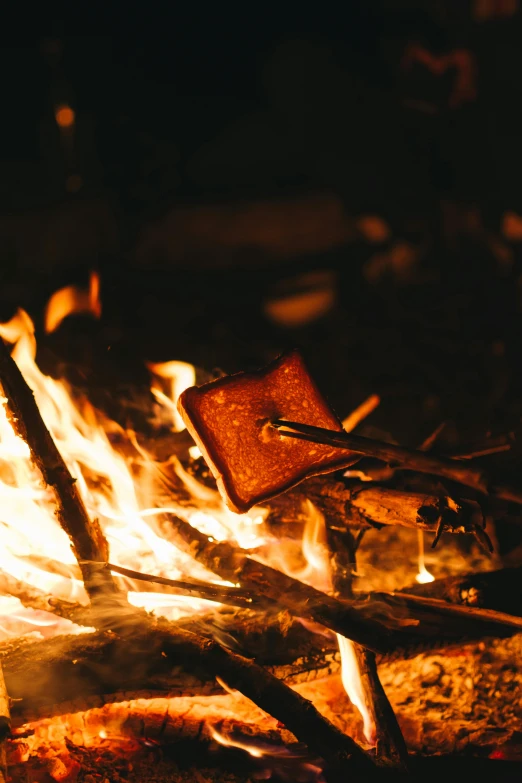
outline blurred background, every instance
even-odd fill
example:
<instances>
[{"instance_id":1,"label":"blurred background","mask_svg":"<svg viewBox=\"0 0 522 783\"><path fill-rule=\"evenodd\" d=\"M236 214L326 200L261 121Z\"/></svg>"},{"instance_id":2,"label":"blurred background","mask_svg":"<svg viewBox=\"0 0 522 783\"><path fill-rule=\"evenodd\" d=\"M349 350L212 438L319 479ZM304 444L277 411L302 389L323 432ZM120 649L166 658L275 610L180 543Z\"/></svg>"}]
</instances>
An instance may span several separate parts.
<instances>
[{"instance_id":1,"label":"blurred background","mask_svg":"<svg viewBox=\"0 0 522 783\"><path fill-rule=\"evenodd\" d=\"M260 365L288 347L299 347L342 417L370 393L379 393L383 402L372 421L399 439L414 443L444 419L463 436L518 426L521 412L520 354L522 231L522 12L516 0L353 0L344 5L270 7L158 4L88 14L71 4L63 15L5 22L2 37L0 155L0 316L4 321L20 306L28 310L40 331L44 304L55 289L73 283L86 286L90 269L101 273L103 312L101 322L76 317L39 343L52 371L73 364L91 384L134 383L145 377L144 360L180 359L228 372Z\"/></svg>"}]
</instances>

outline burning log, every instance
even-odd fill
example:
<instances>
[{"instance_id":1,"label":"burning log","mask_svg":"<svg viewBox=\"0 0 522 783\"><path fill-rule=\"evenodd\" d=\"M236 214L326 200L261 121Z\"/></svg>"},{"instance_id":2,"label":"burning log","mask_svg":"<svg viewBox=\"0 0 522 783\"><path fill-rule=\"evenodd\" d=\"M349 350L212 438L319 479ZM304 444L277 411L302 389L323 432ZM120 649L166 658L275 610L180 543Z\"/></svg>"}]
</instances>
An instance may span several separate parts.
<instances>
[{"instance_id":1,"label":"burning log","mask_svg":"<svg viewBox=\"0 0 522 783\"><path fill-rule=\"evenodd\" d=\"M11 731L10 702L4 678L2 667L0 663L0 783L4 783L8 780L5 741Z\"/></svg>"},{"instance_id":2,"label":"burning log","mask_svg":"<svg viewBox=\"0 0 522 783\"><path fill-rule=\"evenodd\" d=\"M376 625L349 604L341 602L269 566L247 557L242 550L227 542L216 543L188 523L169 513L168 518L179 537L179 544L185 551L224 579L241 583L246 587L255 587L262 596L285 608L294 615L312 620L377 652L384 652L387 648L386 637L390 635L390 630L384 626Z\"/></svg>"},{"instance_id":3,"label":"burning log","mask_svg":"<svg viewBox=\"0 0 522 783\"><path fill-rule=\"evenodd\" d=\"M170 693L177 678L177 695L185 694L192 684L186 673L193 675L197 684L218 676L230 687L238 690L280 721L312 750L326 760L334 775L333 780L339 780L351 770L370 771L373 765L369 758L351 738L341 733L314 708L312 704L293 691L274 675L243 656L228 651L215 642L178 627L174 629L165 621L154 622L146 620L138 632L137 626L125 634L103 633L84 635L38 644L37 655L26 657L27 647L5 658L6 677L13 697L27 700L35 706L44 707L47 714L50 707L64 696L71 699L117 690L141 689L145 683ZM28 667L34 666L33 676L28 675ZM57 648L60 654L57 666Z\"/></svg>"},{"instance_id":4,"label":"burning log","mask_svg":"<svg viewBox=\"0 0 522 783\"><path fill-rule=\"evenodd\" d=\"M93 601L102 595L117 595L117 589L108 567L92 569L92 561L104 562L108 561L108 546L98 521L90 519L77 487L42 418L32 392L1 338L0 340L0 380L6 399L4 403L11 423L15 431L29 446L33 460L40 471L46 484L52 487L55 493L59 520L70 539L81 569L86 589Z\"/></svg>"},{"instance_id":5,"label":"burning log","mask_svg":"<svg viewBox=\"0 0 522 783\"><path fill-rule=\"evenodd\" d=\"M107 543L98 522L91 521L72 477L44 423L30 389L4 344L0 339L0 378L6 397L6 409L15 432L28 444L34 461L47 484L55 490L59 520L72 542L85 585L93 604L99 610L96 614L97 623L106 627L119 628L125 640L134 639L138 622L144 627L148 643L142 650L142 656L147 657L154 639L161 641L164 648L161 652L177 661L184 658L193 665L195 660L248 697L283 723L300 739L326 760L336 780L343 778L353 769L368 770L373 767L372 762L353 740L340 732L315 709L312 704L295 693L276 677L247 659L225 649L215 642L189 632L169 627L168 623L155 624L143 613L137 612L125 602L110 573Z\"/></svg>"},{"instance_id":6,"label":"burning log","mask_svg":"<svg viewBox=\"0 0 522 783\"><path fill-rule=\"evenodd\" d=\"M453 532L472 532L472 515L468 508L448 497L416 492L410 492L382 486L350 486L329 476L310 479L287 493L271 500L269 504L270 513L269 522L285 524L304 522L303 503L308 500L340 526L360 529L382 525L396 525L435 533L441 517L445 530Z\"/></svg>"},{"instance_id":7,"label":"burning log","mask_svg":"<svg viewBox=\"0 0 522 783\"><path fill-rule=\"evenodd\" d=\"M423 584L416 584L406 588L402 592L423 597L440 599L449 603L486 609L490 609L522 617L522 596L520 592L520 582L522 578L522 566L479 573L474 573L448 577Z\"/></svg>"},{"instance_id":8,"label":"burning log","mask_svg":"<svg viewBox=\"0 0 522 783\"><path fill-rule=\"evenodd\" d=\"M465 460L455 460L431 455L419 450L410 449L345 432L339 432L296 422L277 420L271 423L283 436L344 449L349 453L355 453L377 459L397 469L407 470L439 477L460 484L476 491L479 495L488 496L522 505L522 491L515 487L497 484L489 477L484 469L476 467Z\"/></svg>"},{"instance_id":9,"label":"burning log","mask_svg":"<svg viewBox=\"0 0 522 783\"><path fill-rule=\"evenodd\" d=\"M382 654L441 635L447 638L461 639L467 635L507 635L522 627L522 619L502 613L452 606L443 601L429 603L400 594L376 593L355 601L341 601L246 556L243 551L227 542L215 542L180 518L169 513L168 518L179 535L179 546L221 577L249 588L255 587L259 594L288 610L293 616L311 620L376 652Z\"/></svg>"},{"instance_id":10,"label":"burning log","mask_svg":"<svg viewBox=\"0 0 522 783\"><path fill-rule=\"evenodd\" d=\"M407 747L396 717L379 678L375 653L357 644L352 644L367 707L375 730L375 740L378 763L406 771L409 763ZM356 543L349 532L337 532L326 524L329 545L333 588L336 594L353 596L352 581L356 563Z\"/></svg>"}]
</instances>

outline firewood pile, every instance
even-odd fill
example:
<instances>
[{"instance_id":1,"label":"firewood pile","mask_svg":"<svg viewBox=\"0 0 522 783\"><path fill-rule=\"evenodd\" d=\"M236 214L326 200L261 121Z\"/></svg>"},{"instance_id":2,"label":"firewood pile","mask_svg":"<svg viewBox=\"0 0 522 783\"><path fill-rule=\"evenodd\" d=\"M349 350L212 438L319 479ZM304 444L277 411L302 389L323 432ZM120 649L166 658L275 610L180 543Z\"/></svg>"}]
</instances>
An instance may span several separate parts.
<instances>
[{"instance_id":1,"label":"firewood pile","mask_svg":"<svg viewBox=\"0 0 522 783\"><path fill-rule=\"evenodd\" d=\"M5 683L0 678L0 780L83 781L242 780L253 779L338 781L368 776L385 779L413 772L440 775L444 762L458 764L459 753L474 756L500 774L516 769L520 758L522 599L518 586L522 567L516 559L506 565L495 553L497 519L509 519L516 527L522 496L516 484L498 479L497 460L508 459L514 438L508 434L438 450L439 429L415 450L351 433L377 403L364 404L329 438L348 439L352 464L341 469L336 455L331 472L304 477L238 516L226 510L211 471L187 432L135 433L106 425L111 447L138 477L145 464L160 488L150 514L161 517L149 547L158 555L155 568L113 557L111 515L101 504L99 520L93 513L88 492L103 491L107 476L92 464L78 480L73 460L64 457L59 425L50 425L40 403L42 391L16 340L4 329L0 343L0 374L6 417L17 443L25 443L59 524L71 543L76 564L34 549L25 559L53 579L40 585L7 567L0 568L0 591L40 617L55 617L60 634L12 632L0 651ZM168 557L160 552L161 542L176 550L181 574L171 579ZM427 534L436 546L437 560L423 550L415 582L419 541ZM79 586L76 594L63 595L52 585L63 578ZM185 612L161 613L161 600L184 602ZM144 528L147 510L135 519L134 537ZM436 562L437 579L425 568ZM221 521L229 535L215 534Z\"/></svg>"}]
</instances>

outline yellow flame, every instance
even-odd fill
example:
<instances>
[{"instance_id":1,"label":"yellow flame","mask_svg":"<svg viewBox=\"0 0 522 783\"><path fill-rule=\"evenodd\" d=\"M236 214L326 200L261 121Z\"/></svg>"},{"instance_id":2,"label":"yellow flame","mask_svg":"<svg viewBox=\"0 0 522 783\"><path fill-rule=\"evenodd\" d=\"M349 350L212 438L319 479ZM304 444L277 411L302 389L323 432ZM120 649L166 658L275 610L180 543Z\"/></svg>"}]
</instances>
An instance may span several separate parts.
<instances>
[{"instance_id":1,"label":"yellow flame","mask_svg":"<svg viewBox=\"0 0 522 783\"><path fill-rule=\"evenodd\" d=\"M280 568L293 577L305 582L324 592L330 592L332 588L331 579L331 571L328 548L326 544L326 528L324 516L308 498L303 505L303 510L306 515L306 520L302 540L302 552L306 565L300 567L290 561L288 556L285 558L279 555L278 564ZM341 658L341 677L344 688L350 701L360 713L363 723L363 729L365 737L370 744L374 744L375 732L372 718L366 704L359 669L352 642L337 633L337 637ZM270 561L274 565L274 558Z\"/></svg>"},{"instance_id":2,"label":"yellow flame","mask_svg":"<svg viewBox=\"0 0 522 783\"><path fill-rule=\"evenodd\" d=\"M416 581L421 584L432 582L436 579L427 569L425 565L424 542L424 535L422 530L417 530L418 542L418 573L416 576Z\"/></svg>"},{"instance_id":3,"label":"yellow flame","mask_svg":"<svg viewBox=\"0 0 522 783\"><path fill-rule=\"evenodd\" d=\"M90 272L89 286L87 290L73 285L65 287L55 292L49 299L44 316L44 328L46 333L51 333L55 331L66 317L74 313L90 314L95 318L101 318L101 302L99 297L100 287L99 275L95 272Z\"/></svg>"},{"instance_id":4,"label":"yellow flame","mask_svg":"<svg viewBox=\"0 0 522 783\"><path fill-rule=\"evenodd\" d=\"M224 747L229 747L244 750L250 755L255 758L261 758L265 755L263 751L254 745L227 737L216 730L213 726L209 726L209 731L212 738Z\"/></svg>"},{"instance_id":5,"label":"yellow flame","mask_svg":"<svg viewBox=\"0 0 522 783\"><path fill-rule=\"evenodd\" d=\"M372 394L362 403L347 417L342 422L343 427L346 432L351 432L356 428L358 424L370 415L380 404L380 398L377 394Z\"/></svg>"},{"instance_id":6,"label":"yellow flame","mask_svg":"<svg viewBox=\"0 0 522 783\"><path fill-rule=\"evenodd\" d=\"M12 355L33 392L40 412L77 484L89 513L99 519L110 546L110 558L116 564L177 579L188 575L208 581L217 581L212 574L176 547L169 537L162 515L168 511L157 500L165 494L162 476L151 456L141 449L139 465L129 461L113 448L107 433L122 430L85 400L75 400L66 385L43 374L35 363L36 343L33 324L28 314L20 309L9 322L0 325L0 337L13 345ZM79 578L69 540L57 522L53 493L43 486L40 475L33 465L27 444L16 435L7 416L4 398L0 395L0 450L0 570L49 594L65 600L88 601L83 584ZM218 493L201 485L178 464L174 469L193 497L192 508L171 508L219 540L234 539L246 548L257 546L263 539L259 534L265 514L257 508L246 515L235 515L223 506ZM198 599L140 591L140 584L129 581L129 599L134 605L158 612L172 619L208 609L209 603ZM62 295L51 299L47 324L54 328L67 309L62 304L68 299ZM184 380L173 383L174 397L181 385L193 382L193 367L179 363L185 369ZM170 379L174 362L168 368L155 366L155 371ZM46 559L60 567L48 569Z\"/></svg>"},{"instance_id":7,"label":"yellow flame","mask_svg":"<svg viewBox=\"0 0 522 783\"><path fill-rule=\"evenodd\" d=\"M369 744L373 745L375 742L375 729L374 724L366 703L358 664L353 643L352 641L338 634L337 637L341 659L341 677L344 688L352 704L358 709L363 721L363 733Z\"/></svg>"},{"instance_id":8,"label":"yellow flame","mask_svg":"<svg viewBox=\"0 0 522 783\"><path fill-rule=\"evenodd\" d=\"M180 361L173 360L161 363L148 363L147 365L154 378L153 384L151 389L157 400L170 411L172 419L172 427L175 431L179 432L185 429L184 423L177 409L177 401L182 392L189 387L195 385L196 379L194 365ZM167 394L158 384L158 379L169 381Z\"/></svg>"}]
</instances>

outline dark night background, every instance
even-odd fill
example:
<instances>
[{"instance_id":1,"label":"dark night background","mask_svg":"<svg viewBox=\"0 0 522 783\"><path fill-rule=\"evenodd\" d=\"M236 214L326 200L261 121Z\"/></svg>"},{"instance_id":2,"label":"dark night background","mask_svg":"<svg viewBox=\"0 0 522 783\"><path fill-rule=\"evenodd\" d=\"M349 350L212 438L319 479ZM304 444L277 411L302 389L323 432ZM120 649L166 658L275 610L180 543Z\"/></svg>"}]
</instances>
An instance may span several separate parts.
<instances>
[{"instance_id":1,"label":"dark night background","mask_svg":"<svg viewBox=\"0 0 522 783\"><path fill-rule=\"evenodd\" d=\"M100 325L79 318L47 341L63 359L94 363L93 378L131 377L144 358L179 358L230 371L262 363L289 345L301 347L342 415L369 392L382 394L382 422L391 414L416 433L445 417L468 429L504 427L519 416L520 255L522 244L522 15L517 0L352 1L343 7L186 6L155 4L83 16L75 6L59 18L4 27L1 54L3 120L0 127L0 301L4 318L18 306L26 307L39 325L44 301L60 285L85 282L90 268L102 275L104 315ZM271 303L298 296L305 290L332 299L316 318L304 316L291 327L269 313ZM54 113L64 103L76 111L73 131L61 134Z\"/></svg>"}]
</instances>

